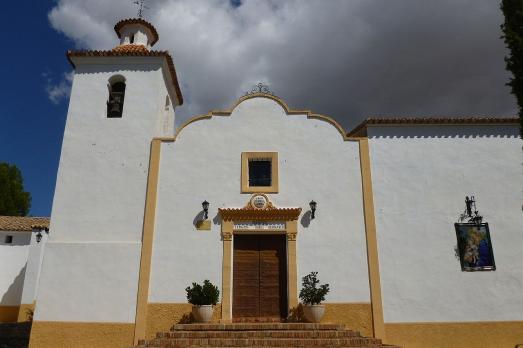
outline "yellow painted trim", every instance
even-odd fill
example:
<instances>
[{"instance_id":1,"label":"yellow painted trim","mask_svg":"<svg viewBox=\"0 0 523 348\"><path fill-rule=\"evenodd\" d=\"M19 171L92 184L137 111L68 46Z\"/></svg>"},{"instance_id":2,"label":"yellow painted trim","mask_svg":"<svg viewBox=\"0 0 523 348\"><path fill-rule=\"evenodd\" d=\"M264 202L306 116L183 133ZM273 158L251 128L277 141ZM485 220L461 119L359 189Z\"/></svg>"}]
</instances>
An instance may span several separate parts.
<instances>
[{"instance_id":1,"label":"yellow painted trim","mask_svg":"<svg viewBox=\"0 0 523 348\"><path fill-rule=\"evenodd\" d=\"M196 229L199 230L211 230L211 221L209 220L201 220L196 222Z\"/></svg>"},{"instance_id":2,"label":"yellow painted trim","mask_svg":"<svg viewBox=\"0 0 523 348\"><path fill-rule=\"evenodd\" d=\"M364 216L366 235L368 267L372 310L374 337L385 340L385 333L382 302L377 241L374 209L370 157L368 138L363 138L359 140L360 160L364 210Z\"/></svg>"},{"instance_id":3,"label":"yellow painted trim","mask_svg":"<svg viewBox=\"0 0 523 348\"><path fill-rule=\"evenodd\" d=\"M0 306L0 323L4 322L17 322L19 310L20 310L20 306Z\"/></svg>"},{"instance_id":4,"label":"yellow painted trim","mask_svg":"<svg viewBox=\"0 0 523 348\"><path fill-rule=\"evenodd\" d=\"M174 137L157 137L153 138L153 141L158 140L156 141L169 142L174 142Z\"/></svg>"},{"instance_id":5,"label":"yellow painted trim","mask_svg":"<svg viewBox=\"0 0 523 348\"><path fill-rule=\"evenodd\" d=\"M233 227L233 221L222 221L223 258L222 259L222 299L221 301L222 305L221 309L222 313L221 318L223 322L227 323L232 321L232 275L233 247L232 243Z\"/></svg>"},{"instance_id":6,"label":"yellow painted trim","mask_svg":"<svg viewBox=\"0 0 523 348\"><path fill-rule=\"evenodd\" d=\"M32 325L29 348L68 348L72 347L77 348L104 348L127 347L133 345L133 336L134 324L130 323L98 323L68 322L34 321Z\"/></svg>"},{"instance_id":7,"label":"yellow painted trim","mask_svg":"<svg viewBox=\"0 0 523 348\"><path fill-rule=\"evenodd\" d=\"M183 129L192 123L198 121L212 118L214 116L230 116L236 107L241 103L246 100L259 97L270 99L275 101L283 108L287 115L305 115L309 119L315 119L327 122L332 125L338 130L345 141L349 140L353 140L352 138L347 136L346 130L334 119L328 116L314 113L310 110L304 109L302 110L289 108L287 104L280 98L273 95L261 93L253 93L239 98L231 108L226 110L212 110L206 114L193 117L188 120L179 127L173 137L165 138L161 138L165 141L175 141Z\"/></svg>"},{"instance_id":8,"label":"yellow painted trim","mask_svg":"<svg viewBox=\"0 0 523 348\"><path fill-rule=\"evenodd\" d=\"M289 313L298 306L297 274L297 257L296 238L298 230L297 219L292 221L286 221L287 245L287 279L288 303Z\"/></svg>"},{"instance_id":9,"label":"yellow painted trim","mask_svg":"<svg viewBox=\"0 0 523 348\"><path fill-rule=\"evenodd\" d=\"M134 335L134 344L138 344L138 340L144 339L146 334L147 304L148 300L151 265L154 232L158 182L160 161L161 145L161 140L155 138L151 144L149 171L147 183L146 202L145 208L142 241L141 257L139 275L139 279L137 299Z\"/></svg>"},{"instance_id":10,"label":"yellow painted trim","mask_svg":"<svg viewBox=\"0 0 523 348\"><path fill-rule=\"evenodd\" d=\"M278 169L279 165L277 152L242 152L241 157L241 193L278 193L279 189L279 173ZM250 160L259 158L270 159L271 161L271 186L249 186L249 169L248 165Z\"/></svg>"},{"instance_id":11,"label":"yellow painted trim","mask_svg":"<svg viewBox=\"0 0 523 348\"><path fill-rule=\"evenodd\" d=\"M31 320L34 313L35 306L35 302L31 303L33 304L21 304L19 308L18 317L17 321L20 322L25 322Z\"/></svg>"},{"instance_id":12,"label":"yellow painted trim","mask_svg":"<svg viewBox=\"0 0 523 348\"><path fill-rule=\"evenodd\" d=\"M452 348L475 347L488 348L511 347L523 344L523 321L501 321L497 322L438 322L416 323L386 323L385 327L387 338L387 344L391 344L398 345L404 348L415 348L438 347Z\"/></svg>"}]
</instances>

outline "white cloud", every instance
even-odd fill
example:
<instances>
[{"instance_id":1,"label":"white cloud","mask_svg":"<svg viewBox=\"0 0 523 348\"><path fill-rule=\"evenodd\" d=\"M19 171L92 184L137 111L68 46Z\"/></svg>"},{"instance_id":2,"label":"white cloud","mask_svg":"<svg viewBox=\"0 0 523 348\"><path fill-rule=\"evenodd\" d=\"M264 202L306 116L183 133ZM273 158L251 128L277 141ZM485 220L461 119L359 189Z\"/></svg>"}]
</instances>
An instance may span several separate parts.
<instances>
[{"instance_id":1,"label":"white cloud","mask_svg":"<svg viewBox=\"0 0 523 348\"><path fill-rule=\"evenodd\" d=\"M505 49L500 38L499 25L502 19L497 2L489 0L442 0L434 3L415 0L264 0L245 0L240 7L234 7L229 0L149 0L146 18L156 26L161 37L156 49L168 49L173 56L186 103L177 110L177 124L189 117L212 109L228 107L253 85L260 81L268 83L274 92L295 108L306 108L335 117L349 128L368 115L456 115L515 114L515 101L504 84L508 79L503 60ZM135 10L130 0L60 0L49 14L50 23L57 30L73 40L77 46L92 49L109 49L118 43L112 27L120 19L134 16Z\"/></svg>"},{"instance_id":2,"label":"white cloud","mask_svg":"<svg viewBox=\"0 0 523 348\"><path fill-rule=\"evenodd\" d=\"M53 83L53 81L48 74L44 73L43 75L47 80L46 90L49 100L55 104L59 104L63 100L69 97L70 95L74 73L75 72L70 72L62 74L63 75L58 83Z\"/></svg>"}]
</instances>

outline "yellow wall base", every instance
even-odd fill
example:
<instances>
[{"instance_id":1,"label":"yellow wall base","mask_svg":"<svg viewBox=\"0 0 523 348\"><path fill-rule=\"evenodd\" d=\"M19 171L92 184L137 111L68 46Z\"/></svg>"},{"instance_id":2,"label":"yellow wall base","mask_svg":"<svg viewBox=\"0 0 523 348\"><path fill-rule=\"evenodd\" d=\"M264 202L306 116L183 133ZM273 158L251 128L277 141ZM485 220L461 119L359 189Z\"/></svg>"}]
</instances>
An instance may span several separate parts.
<instances>
[{"instance_id":1,"label":"yellow wall base","mask_svg":"<svg viewBox=\"0 0 523 348\"><path fill-rule=\"evenodd\" d=\"M372 316L372 309L370 303L325 303L325 314L322 320L322 323L329 323L344 324L347 329L358 331L364 336L369 337L373 337Z\"/></svg>"},{"instance_id":2,"label":"yellow wall base","mask_svg":"<svg viewBox=\"0 0 523 348\"><path fill-rule=\"evenodd\" d=\"M129 347L133 345L134 331L134 323L91 323L34 321L32 327L29 348L110 348Z\"/></svg>"},{"instance_id":3,"label":"yellow wall base","mask_svg":"<svg viewBox=\"0 0 523 348\"><path fill-rule=\"evenodd\" d=\"M35 306L35 303L31 304L21 304L19 308L18 316L17 321L20 322L24 322L32 320L33 315Z\"/></svg>"},{"instance_id":4,"label":"yellow wall base","mask_svg":"<svg viewBox=\"0 0 523 348\"><path fill-rule=\"evenodd\" d=\"M146 339L151 339L155 337L157 332L168 332L174 324L183 322L188 319L192 309L192 305L187 303L149 303L147 307ZM219 322L221 315L221 304L217 304L214 309L212 322Z\"/></svg>"},{"instance_id":5,"label":"yellow wall base","mask_svg":"<svg viewBox=\"0 0 523 348\"><path fill-rule=\"evenodd\" d=\"M461 323L457 322L449 323L385 323L386 338L385 343L398 345L404 348L422 348L434 347L457 348L477 347L486 348L514 347L518 344L523 344L523 321L513 321L509 322L475 322Z\"/></svg>"},{"instance_id":6,"label":"yellow wall base","mask_svg":"<svg viewBox=\"0 0 523 348\"><path fill-rule=\"evenodd\" d=\"M0 306L0 323L13 322L17 322L18 318L18 315L20 307L18 306Z\"/></svg>"}]
</instances>

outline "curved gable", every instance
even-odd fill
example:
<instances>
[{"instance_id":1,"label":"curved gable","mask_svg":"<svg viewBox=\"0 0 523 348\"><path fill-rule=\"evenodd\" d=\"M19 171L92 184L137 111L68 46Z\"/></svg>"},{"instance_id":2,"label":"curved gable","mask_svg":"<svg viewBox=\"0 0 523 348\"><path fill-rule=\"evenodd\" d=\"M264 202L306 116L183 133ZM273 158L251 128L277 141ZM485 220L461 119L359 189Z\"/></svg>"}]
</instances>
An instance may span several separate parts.
<instances>
[{"instance_id":1,"label":"curved gable","mask_svg":"<svg viewBox=\"0 0 523 348\"><path fill-rule=\"evenodd\" d=\"M195 122L202 120L209 119L215 116L229 116L245 101L256 98L264 98L272 100L280 106L287 116L293 115L300 116L305 116L309 119L315 119L327 122L336 128L344 140L352 139L346 135L347 133L339 123L331 117L314 113L310 110L304 109L292 109L280 98L271 94L263 93L253 93L240 97L230 109L224 110L213 110L206 114L193 117L182 124L177 130L173 138L162 138L162 140L166 140L175 141L184 128Z\"/></svg>"}]
</instances>

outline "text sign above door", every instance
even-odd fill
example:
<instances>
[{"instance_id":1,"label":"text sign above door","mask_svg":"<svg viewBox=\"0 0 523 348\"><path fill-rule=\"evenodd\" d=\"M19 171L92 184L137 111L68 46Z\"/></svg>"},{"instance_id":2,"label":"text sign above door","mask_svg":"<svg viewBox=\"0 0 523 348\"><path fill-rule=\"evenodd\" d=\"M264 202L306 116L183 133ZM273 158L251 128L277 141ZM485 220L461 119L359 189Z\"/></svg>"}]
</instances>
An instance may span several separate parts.
<instances>
[{"instance_id":1,"label":"text sign above door","mask_svg":"<svg viewBox=\"0 0 523 348\"><path fill-rule=\"evenodd\" d=\"M286 223L283 221L243 221L241 222L234 222L234 229L236 230L286 230Z\"/></svg>"}]
</instances>

